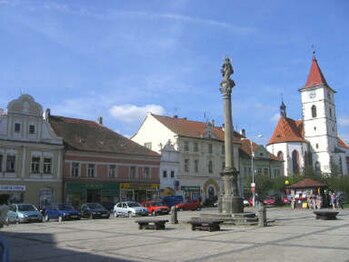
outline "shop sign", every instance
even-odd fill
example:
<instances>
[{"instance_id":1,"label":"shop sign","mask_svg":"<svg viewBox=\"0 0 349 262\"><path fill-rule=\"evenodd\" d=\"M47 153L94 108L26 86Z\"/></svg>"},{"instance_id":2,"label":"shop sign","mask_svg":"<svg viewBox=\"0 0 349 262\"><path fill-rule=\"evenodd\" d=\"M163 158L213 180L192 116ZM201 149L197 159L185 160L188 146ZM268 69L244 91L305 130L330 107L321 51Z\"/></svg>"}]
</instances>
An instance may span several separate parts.
<instances>
[{"instance_id":1,"label":"shop sign","mask_svg":"<svg viewBox=\"0 0 349 262\"><path fill-rule=\"evenodd\" d=\"M200 186L181 186L181 190L184 191L200 191Z\"/></svg>"},{"instance_id":2,"label":"shop sign","mask_svg":"<svg viewBox=\"0 0 349 262\"><path fill-rule=\"evenodd\" d=\"M26 191L26 186L24 185L0 185L0 191Z\"/></svg>"},{"instance_id":3,"label":"shop sign","mask_svg":"<svg viewBox=\"0 0 349 262\"><path fill-rule=\"evenodd\" d=\"M156 190L159 188L159 184L149 184L131 183L120 183L120 189L124 189L141 190L147 190L151 189Z\"/></svg>"}]
</instances>

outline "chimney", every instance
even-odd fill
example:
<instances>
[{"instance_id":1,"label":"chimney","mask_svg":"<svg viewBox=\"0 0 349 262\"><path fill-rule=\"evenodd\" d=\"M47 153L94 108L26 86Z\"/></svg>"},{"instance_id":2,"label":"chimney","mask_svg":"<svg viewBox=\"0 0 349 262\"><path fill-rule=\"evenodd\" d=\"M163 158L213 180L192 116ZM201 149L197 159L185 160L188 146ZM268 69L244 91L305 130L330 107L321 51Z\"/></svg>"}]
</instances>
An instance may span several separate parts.
<instances>
[{"instance_id":1,"label":"chimney","mask_svg":"<svg viewBox=\"0 0 349 262\"><path fill-rule=\"evenodd\" d=\"M97 118L97 122L99 125L103 125L103 120L102 116L100 116Z\"/></svg>"},{"instance_id":2,"label":"chimney","mask_svg":"<svg viewBox=\"0 0 349 262\"><path fill-rule=\"evenodd\" d=\"M245 129L241 129L240 134L244 137L246 137L246 130Z\"/></svg>"},{"instance_id":3,"label":"chimney","mask_svg":"<svg viewBox=\"0 0 349 262\"><path fill-rule=\"evenodd\" d=\"M174 115L173 118L178 118L178 115Z\"/></svg>"}]
</instances>

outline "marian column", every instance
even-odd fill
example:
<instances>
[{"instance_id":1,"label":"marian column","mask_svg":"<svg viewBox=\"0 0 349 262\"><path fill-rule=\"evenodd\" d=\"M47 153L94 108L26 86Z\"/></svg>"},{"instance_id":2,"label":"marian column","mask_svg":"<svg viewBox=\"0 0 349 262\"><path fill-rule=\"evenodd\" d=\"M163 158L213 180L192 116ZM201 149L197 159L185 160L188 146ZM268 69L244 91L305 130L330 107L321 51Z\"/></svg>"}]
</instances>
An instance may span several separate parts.
<instances>
[{"instance_id":1,"label":"marian column","mask_svg":"<svg viewBox=\"0 0 349 262\"><path fill-rule=\"evenodd\" d=\"M231 97L232 89L235 85L234 81L230 77L233 73L233 69L229 58L225 58L225 60L221 70L223 78L220 84L221 85L220 92L222 93L224 101L224 134L225 156L225 166L223 171L221 175L224 185L224 190L223 194L220 198L221 210L222 213L230 214L231 213L243 213L243 203L242 199L239 195L237 183L238 172L234 165L233 138L233 132L232 109Z\"/></svg>"}]
</instances>

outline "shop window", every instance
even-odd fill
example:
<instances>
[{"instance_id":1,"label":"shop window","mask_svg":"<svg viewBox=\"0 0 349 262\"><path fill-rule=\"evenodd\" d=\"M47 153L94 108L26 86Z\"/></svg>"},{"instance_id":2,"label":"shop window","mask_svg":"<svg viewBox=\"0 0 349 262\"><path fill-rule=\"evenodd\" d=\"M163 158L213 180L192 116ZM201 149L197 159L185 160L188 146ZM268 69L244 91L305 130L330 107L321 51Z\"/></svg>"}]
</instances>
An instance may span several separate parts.
<instances>
[{"instance_id":1,"label":"shop window","mask_svg":"<svg viewBox=\"0 0 349 262\"><path fill-rule=\"evenodd\" d=\"M210 174L213 173L213 164L212 160L209 160L208 165L208 171Z\"/></svg>"},{"instance_id":2,"label":"shop window","mask_svg":"<svg viewBox=\"0 0 349 262\"><path fill-rule=\"evenodd\" d=\"M6 172L15 172L16 156L14 155L7 155L6 166Z\"/></svg>"},{"instance_id":3,"label":"shop window","mask_svg":"<svg viewBox=\"0 0 349 262\"><path fill-rule=\"evenodd\" d=\"M33 158L32 156L31 169L31 173L36 174L40 173L40 157L38 157L34 156Z\"/></svg>"},{"instance_id":4,"label":"shop window","mask_svg":"<svg viewBox=\"0 0 349 262\"><path fill-rule=\"evenodd\" d=\"M199 160L194 160L194 172L197 173L198 173L199 169Z\"/></svg>"},{"instance_id":5,"label":"shop window","mask_svg":"<svg viewBox=\"0 0 349 262\"><path fill-rule=\"evenodd\" d=\"M74 177L78 177L80 173L80 164L77 162L73 162L71 168L71 176Z\"/></svg>"},{"instance_id":6,"label":"shop window","mask_svg":"<svg viewBox=\"0 0 349 262\"><path fill-rule=\"evenodd\" d=\"M95 176L95 164L88 164L88 168L87 172L88 170L87 176L91 178L94 178Z\"/></svg>"},{"instance_id":7,"label":"shop window","mask_svg":"<svg viewBox=\"0 0 349 262\"><path fill-rule=\"evenodd\" d=\"M189 172L189 159L185 159L184 162L184 170L185 172Z\"/></svg>"},{"instance_id":8,"label":"shop window","mask_svg":"<svg viewBox=\"0 0 349 262\"><path fill-rule=\"evenodd\" d=\"M35 134L35 125L29 125L29 134Z\"/></svg>"},{"instance_id":9,"label":"shop window","mask_svg":"<svg viewBox=\"0 0 349 262\"><path fill-rule=\"evenodd\" d=\"M46 174L52 174L52 158L44 158L43 163L43 173Z\"/></svg>"},{"instance_id":10,"label":"shop window","mask_svg":"<svg viewBox=\"0 0 349 262\"><path fill-rule=\"evenodd\" d=\"M115 178L117 175L117 169L116 165L109 165L108 176L111 178Z\"/></svg>"},{"instance_id":11,"label":"shop window","mask_svg":"<svg viewBox=\"0 0 349 262\"><path fill-rule=\"evenodd\" d=\"M19 123L15 123L14 126L14 131L15 133L19 133L21 128L21 124Z\"/></svg>"}]
</instances>

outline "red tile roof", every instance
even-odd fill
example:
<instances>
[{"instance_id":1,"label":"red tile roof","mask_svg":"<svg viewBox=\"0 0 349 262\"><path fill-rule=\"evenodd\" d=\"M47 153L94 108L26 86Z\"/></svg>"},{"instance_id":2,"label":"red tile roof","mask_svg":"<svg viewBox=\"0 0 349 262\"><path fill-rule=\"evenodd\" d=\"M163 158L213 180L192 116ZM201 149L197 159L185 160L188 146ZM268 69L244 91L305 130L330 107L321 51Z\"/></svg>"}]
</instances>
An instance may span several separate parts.
<instances>
[{"instance_id":1,"label":"red tile roof","mask_svg":"<svg viewBox=\"0 0 349 262\"><path fill-rule=\"evenodd\" d=\"M305 141L303 135L303 121L300 120L296 121L292 119L282 116L281 116L279 120L271 138L268 143L268 145L271 144L279 143L292 142L303 142Z\"/></svg>"},{"instance_id":2,"label":"red tile roof","mask_svg":"<svg viewBox=\"0 0 349 262\"><path fill-rule=\"evenodd\" d=\"M345 143L346 142L339 137L337 137L338 146L346 149L349 149L349 145Z\"/></svg>"},{"instance_id":3,"label":"red tile roof","mask_svg":"<svg viewBox=\"0 0 349 262\"><path fill-rule=\"evenodd\" d=\"M244 153L245 153L250 159L252 155L251 148L251 143L249 139L244 139L240 141L242 142L241 143L240 150ZM268 155L268 159L269 157L270 159L280 161L280 159L276 156L268 152L267 151ZM253 152L257 152L259 148L259 145L253 142L252 143L252 148Z\"/></svg>"},{"instance_id":4,"label":"red tile roof","mask_svg":"<svg viewBox=\"0 0 349 262\"><path fill-rule=\"evenodd\" d=\"M309 74L305 85L304 88L309 88L318 85L327 85L327 83L325 79L315 57L313 57L313 58Z\"/></svg>"},{"instance_id":5,"label":"red tile roof","mask_svg":"<svg viewBox=\"0 0 349 262\"><path fill-rule=\"evenodd\" d=\"M323 183L309 178L306 178L296 183L289 186L289 188L310 188L319 187L323 187L327 186L327 185Z\"/></svg>"},{"instance_id":6,"label":"red tile roof","mask_svg":"<svg viewBox=\"0 0 349 262\"><path fill-rule=\"evenodd\" d=\"M203 138L208 125L208 123L189 120L185 118L171 117L152 114L154 118L155 118L173 132L179 135L188 137L199 138ZM224 141L224 132L222 127L213 127L213 132L217 140ZM234 141L240 141L242 136L238 132L234 132L233 136Z\"/></svg>"},{"instance_id":7,"label":"red tile roof","mask_svg":"<svg viewBox=\"0 0 349 262\"><path fill-rule=\"evenodd\" d=\"M57 135L63 138L65 146L68 150L89 151L89 152L108 153L138 155L155 156L159 156L159 154L150 150L115 132L93 121L57 116L51 116L49 118L49 122Z\"/></svg>"}]
</instances>

